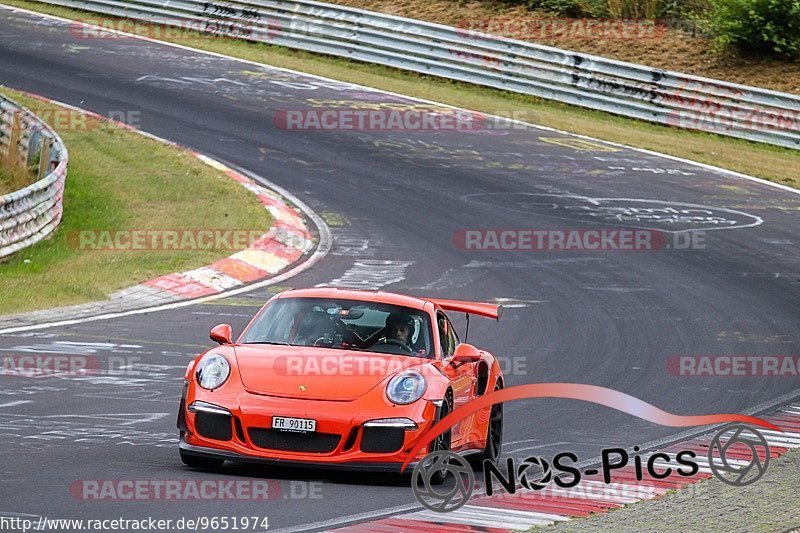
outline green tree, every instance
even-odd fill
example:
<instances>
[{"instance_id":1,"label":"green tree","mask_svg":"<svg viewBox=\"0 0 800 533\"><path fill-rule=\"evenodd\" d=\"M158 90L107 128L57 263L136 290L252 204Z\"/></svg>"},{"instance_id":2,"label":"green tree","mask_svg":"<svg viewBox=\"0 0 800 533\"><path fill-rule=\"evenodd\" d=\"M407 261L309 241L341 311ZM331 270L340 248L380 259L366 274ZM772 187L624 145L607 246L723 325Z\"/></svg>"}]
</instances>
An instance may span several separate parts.
<instances>
[{"instance_id":1,"label":"green tree","mask_svg":"<svg viewBox=\"0 0 800 533\"><path fill-rule=\"evenodd\" d=\"M773 54L795 58L800 57L800 0L711 0L711 7L707 24L710 32L715 35L719 45L733 45L744 51Z\"/></svg>"}]
</instances>

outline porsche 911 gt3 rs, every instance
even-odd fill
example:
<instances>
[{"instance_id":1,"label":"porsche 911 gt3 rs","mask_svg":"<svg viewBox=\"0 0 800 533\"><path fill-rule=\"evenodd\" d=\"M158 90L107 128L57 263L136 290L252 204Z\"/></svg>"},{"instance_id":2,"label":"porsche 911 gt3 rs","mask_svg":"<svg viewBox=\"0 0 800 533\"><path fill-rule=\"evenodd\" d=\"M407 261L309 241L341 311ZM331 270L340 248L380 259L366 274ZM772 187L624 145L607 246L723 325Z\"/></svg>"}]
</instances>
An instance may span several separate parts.
<instances>
[{"instance_id":1,"label":"porsche 911 gt3 rs","mask_svg":"<svg viewBox=\"0 0 800 533\"><path fill-rule=\"evenodd\" d=\"M502 308L492 304L407 296L385 292L318 288L286 291L275 296L258 312L235 343L229 325L214 326L209 336L220 345L199 355L187 367L178 418L180 458L187 466L209 468L220 467L225 460L398 472L420 435L448 413L475 398L503 387L503 374L495 355L461 341L445 312L457 312L499 319ZM502 403L480 411L452 427L411 460L415 464L429 451L450 450L478 460L497 460L502 444Z\"/></svg>"}]
</instances>

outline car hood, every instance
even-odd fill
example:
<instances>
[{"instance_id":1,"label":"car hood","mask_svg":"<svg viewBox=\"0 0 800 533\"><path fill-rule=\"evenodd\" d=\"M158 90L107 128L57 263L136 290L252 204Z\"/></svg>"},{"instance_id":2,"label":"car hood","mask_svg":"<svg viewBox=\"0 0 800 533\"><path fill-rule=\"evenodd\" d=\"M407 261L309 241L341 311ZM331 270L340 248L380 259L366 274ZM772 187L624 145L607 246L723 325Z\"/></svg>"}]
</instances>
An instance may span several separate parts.
<instances>
[{"instance_id":1,"label":"car hood","mask_svg":"<svg viewBox=\"0 0 800 533\"><path fill-rule=\"evenodd\" d=\"M429 360L415 357L314 347L301 347L270 345L238 345L234 350L241 380L247 390L254 393L274 396L339 401L352 400L364 395L396 372L430 362Z\"/></svg>"}]
</instances>

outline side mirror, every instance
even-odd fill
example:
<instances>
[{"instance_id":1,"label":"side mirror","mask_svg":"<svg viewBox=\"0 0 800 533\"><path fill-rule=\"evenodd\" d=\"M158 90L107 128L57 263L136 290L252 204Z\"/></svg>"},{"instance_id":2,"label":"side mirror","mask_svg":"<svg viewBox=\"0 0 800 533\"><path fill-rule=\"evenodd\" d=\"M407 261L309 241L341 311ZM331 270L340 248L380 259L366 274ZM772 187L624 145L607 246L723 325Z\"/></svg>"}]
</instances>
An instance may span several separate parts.
<instances>
[{"instance_id":1,"label":"side mirror","mask_svg":"<svg viewBox=\"0 0 800 533\"><path fill-rule=\"evenodd\" d=\"M220 344L231 344L232 340L232 327L228 324L220 324L211 329L209 335L210 339Z\"/></svg>"},{"instance_id":2,"label":"side mirror","mask_svg":"<svg viewBox=\"0 0 800 533\"><path fill-rule=\"evenodd\" d=\"M454 362L465 363L470 363L475 362L481 359L481 352L473 345L466 343L461 343L456 348L454 352L453 359Z\"/></svg>"}]
</instances>

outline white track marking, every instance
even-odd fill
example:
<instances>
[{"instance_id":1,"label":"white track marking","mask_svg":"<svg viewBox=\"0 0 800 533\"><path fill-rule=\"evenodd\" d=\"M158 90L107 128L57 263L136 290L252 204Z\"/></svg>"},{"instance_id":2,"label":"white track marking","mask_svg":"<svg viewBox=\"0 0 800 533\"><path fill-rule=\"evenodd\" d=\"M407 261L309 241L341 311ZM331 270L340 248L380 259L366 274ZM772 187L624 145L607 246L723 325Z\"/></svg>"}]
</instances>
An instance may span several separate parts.
<instances>
[{"instance_id":1,"label":"white track marking","mask_svg":"<svg viewBox=\"0 0 800 533\"><path fill-rule=\"evenodd\" d=\"M30 400L17 400L19 401L14 401L0 404L0 408L5 408L20 405L32 403L34 403Z\"/></svg>"},{"instance_id":2,"label":"white track marking","mask_svg":"<svg viewBox=\"0 0 800 533\"><path fill-rule=\"evenodd\" d=\"M769 445L773 447L792 449L800 448L800 443L793 443L776 441L772 441L768 440Z\"/></svg>"},{"instance_id":3,"label":"white track marking","mask_svg":"<svg viewBox=\"0 0 800 533\"><path fill-rule=\"evenodd\" d=\"M796 439L786 439L778 437L764 437L770 446L792 448L800 447L800 440Z\"/></svg>"},{"instance_id":4,"label":"white track marking","mask_svg":"<svg viewBox=\"0 0 800 533\"><path fill-rule=\"evenodd\" d=\"M589 197L581 195L558 193L478 193L462 196L467 201L504 209L519 213L530 214L524 207L509 202L510 205L495 206L478 200L491 196L518 199L524 197L537 198L546 197L559 199L578 200L586 205L551 205L565 210L564 215L568 212L581 216L598 218L601 224L628 224L632 226L653 229L666 233L687 233L695 231L706 231L750 228L763 224L763 218L745 212L728 208L689 203L640 198ZM699 224L700 228L675 230L665 229L660 226L647 226L648 217L657 222L664 221L670 223L670 217L652 214L646 211L661 211L671 208L676 211L673 207L684 208L682 213L669 213L669 215L688 215L693 211L696 215L705 212L709 215L719 212L741 216L750 220L739 223L734 220L723 219L721 223L733 223L733 225L717 227L705 227L702 215L677 220L682 224ZM614 207L623 203L640 204L654 204L667 206L661 209L638 207ZM568 218L560 213L550 214L551 211L545 210L541 214L555 218ZM623 212L626 208L631 211L627 213ZM641 215L645 220L638 219ZM625 217L625 221L618 218Z\"/></svg>"},{"instance_id":5,"label":"white track marking","mask_svg":"<svg viewBox=\"0 0 800 533\"><path fill-rule=\"evenodd\" d=\"M509 509L503 509L490 506L480 506L468 504L461 508L462 510L480 515L485 514L503 513L506 518L521 517L525 517L530 516L537 519L553 521L563 521L568 519L562 515L535 511L529 511Z\"/></svg>"},{"instance_id":6,"label":"white track marking","mask_svg":"<svg viewBox=\"0 0 800 533\"><path fill-rule=\"evenodd\" d=\"M414 503L401 506L356 514L346 517L336 518L318 522L274 530L272 533L291 533L315 529L325 528L330 529L357 522L369 521L399 514L399 513L421 508L418 504Z\"/></svg>"},{"instance_id":7,"label":"white track marking","mask_svg":"<svg viewBox=\"0 0 800 533\"><path fill-rule=\"evenodd\" d=\"M771 430L759 429L757 430L768 438L776 437L788 440L795 440L800 441L800 433L796 433L787 431L780 432ZM775 424L778 425L780 428L780 424Z\"/></svg>"},{"instance_id":8,"label":"white track marking","mask_svg":"<svg viewBox=\"0 0 800 533\"><path fill-rule=\"evenodd\" d=\"M504 528L525 531L535 526L543 526L552 525L554 521L531 517L527 518L519 517L511 517L502 512L491 512L477 513L462 508L444 514L430 511L424 511L397 518L402 518L437 523L446 522L452 524L458 524L474 526Z\"/></svg>"},{"instance_id":9,"label":"white track marking","mask_svg":"<svg viewBox=\"0 0 800 533\"><path fill-rule=\"evenodd\" d=\"M318 284L317 287L325 287L329 286L352 289L376 290L388 285L405 280L405 270L414 263L407 261L377 260L358 260L342 276L327 283Z\"/></svg>"},{"instance_id":10,"label":"white track marking","mask_svg":"<svg viewBox=\"0 0 800 533\"><path fill-rule=\"evenodd\" d=\"M134 345L107 343L81 342L57 341L47 344L21 345L11 347L6 351L15 352L53 354L84 355L89 355L98 353L111 352L116 354L123 353L141 353L142 345Z\"/></svg>"}]
</instances>

